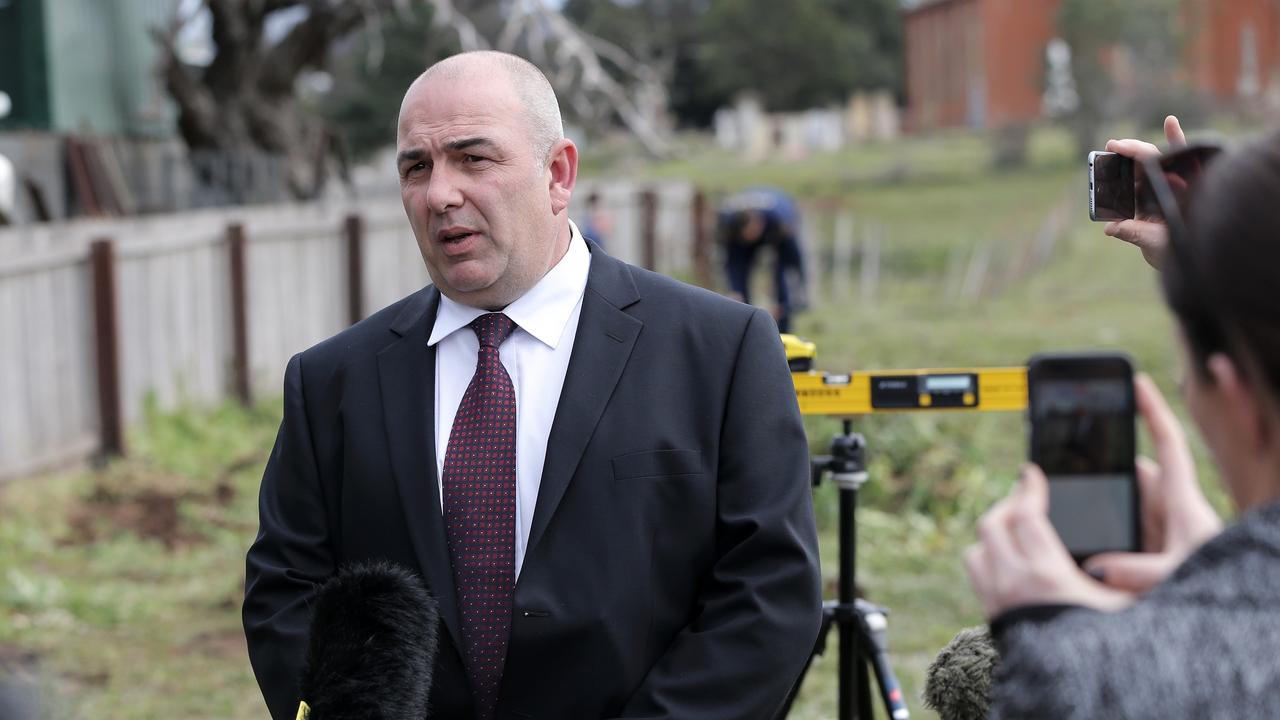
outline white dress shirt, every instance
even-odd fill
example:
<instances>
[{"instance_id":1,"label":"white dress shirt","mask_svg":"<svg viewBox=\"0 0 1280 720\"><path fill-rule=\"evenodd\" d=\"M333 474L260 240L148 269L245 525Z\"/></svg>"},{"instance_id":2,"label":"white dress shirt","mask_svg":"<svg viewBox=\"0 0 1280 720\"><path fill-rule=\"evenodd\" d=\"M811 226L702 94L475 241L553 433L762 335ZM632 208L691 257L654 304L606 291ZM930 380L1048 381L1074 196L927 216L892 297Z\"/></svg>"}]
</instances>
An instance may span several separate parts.
<instances>
[{"instance_id":1,"label":"white dress shirt","mask_svg":"<svg viewBox=\"0 0 1280 720\"><path fill-rule=\"evenodd\" d=\"M536 285L501 311L518 326L500 348L500 358L512 381L516 399L516 512L514 568L517 578L521 570L544 465L548 441L575 338L590 265L590 253L576 226L570 221L571 239L565 255ZM437 473L443 512L443 468L453 421L465 391L476 371L479 343L475 333L467 327L470 322L489 311L459 304L442 295L429 346L437 346L435 388L435 413Z\"/></svg>"}]
</instances>

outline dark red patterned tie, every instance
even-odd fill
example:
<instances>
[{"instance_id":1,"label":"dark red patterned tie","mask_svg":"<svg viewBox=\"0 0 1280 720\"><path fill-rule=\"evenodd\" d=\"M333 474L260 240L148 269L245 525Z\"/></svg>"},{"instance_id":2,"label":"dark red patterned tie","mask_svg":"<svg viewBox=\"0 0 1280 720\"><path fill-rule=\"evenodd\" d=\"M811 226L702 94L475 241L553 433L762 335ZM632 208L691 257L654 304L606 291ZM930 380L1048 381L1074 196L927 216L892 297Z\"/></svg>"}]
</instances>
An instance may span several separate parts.
<instances>
[{"instance_id":1,"label":"dark red patterned tie","mask_svg":"<svg viewBox=\"0 0 1280 720\"><path fill-rule=\"evenodd\" d=\"M516 400L512 381L500 361L499 346L512 332L516 324L502 313L488 313L470 323L480 342L476 371L463 396L452 426L444 460L444 519L462 625L463 661L471 680L478 720L490 720L494 717L510 632L514 578L514 537L516 477Z\"/></svg>"}]
</instances>

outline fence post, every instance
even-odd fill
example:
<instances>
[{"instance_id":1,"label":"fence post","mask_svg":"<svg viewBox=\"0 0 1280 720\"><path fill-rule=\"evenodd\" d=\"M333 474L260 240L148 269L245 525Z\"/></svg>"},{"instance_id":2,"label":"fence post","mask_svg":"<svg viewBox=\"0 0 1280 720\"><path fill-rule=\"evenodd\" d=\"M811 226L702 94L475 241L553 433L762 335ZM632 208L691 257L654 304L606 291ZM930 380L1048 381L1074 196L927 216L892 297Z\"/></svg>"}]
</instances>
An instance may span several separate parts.
<instances>
[{"instance_id":1,"label":"fence post","mask_svg":"<svg viewBox=\"0 0 1280 720\"><path fill-rule=\"evenodd\" d=\"M864 232L861 256L860 281L861 303L870 304L874 303L878 289L879 280L881 269L881 238L883 232L881 226L871 226Z\"/></svg>"},{"instance_id":2,"label":"fence post","mask_svg":"<svg viewBox=\"0 0 1280 720\"><path fill-rule=\"evenodd\" d=\"M827 298L824 294L824 285L830 279L824 274L831 268L832 262L830 256L825 253L832 246L822 240L825 227L821 227L820 214L815 206L805 203L800 203L800 216L805 219L801 224L800 246L802 251L802 260L805 278L804 289L809 308L820 307Z\"/></svg>"},{"instance_id":3,"label":"fence post","mask_svg":"<svg viewBox=\"0 0 1280 720\"><path fill-rule=\"evenodd\" d=\"M234 223L227 226L227 238L229 254L229 271L232 328L232 390L236 398L245 406L251 405L252 397L249 370L249 356L248 347L245 232L242 224Z\"/></svg>"},{"instance_id":4,"label":"fence post","mask_svg":"<svg viewBox=\"0 0 1280 720\"><path fill-rule=\"evenodd\" d=\"M353 325L363 319L363 271L362 266L364 231L363 217L357 213L346 216L344 228L346 243L349 323Z\"/></svg>"},{"instance_id":5,"label":"fence post","mask_svg":"<svg viewBox=\"0 0 1280 720\"><path fill-rule=\"evenodd\" d=\"M640 194L641 206L641 238L643 267L656 271L657 267L656 227L657 223L657 193L651 189L646 189Z\"/></svg>"},{"instance_id":6,"label":"fence post","mask_svg":"<svg viewBox=\"0 0 1280 720\"><path fill-rule=\"evenodd\" d=\"M101 448L102 456L122 456L125 452L124 427L121 398L121 378L119 354L119 332L115 284L115 271L113 241L108 238L98 238L91 242L91 259L93 290Z\"/></svg>"},{"instance_id":7,"label":"fence post","mask_svg":"<svg viewBox=\"0 0 1280 720\"><path fill-rule=\"evenodd\" d=\"M841 209L836 212L833 222L832 265L832 297L837 302L847 301L849 297L849 289L852 278L855 249L854 244L855 218L849 210Z\"/></svg>"},{"instance_id":8,"label":"fence post","mask_svg":"<svg viewBox=\"0 0 1280 720\"><path fill-rule=\"evenodd\" d=\"M713 279L711 274L710 263L711 250L707 225L706 194L699 188L695 188L692 200L692 217L694 234L693 254L694 276L698 284L707 288L713 287Z\"/></svg>"}]
</instances>

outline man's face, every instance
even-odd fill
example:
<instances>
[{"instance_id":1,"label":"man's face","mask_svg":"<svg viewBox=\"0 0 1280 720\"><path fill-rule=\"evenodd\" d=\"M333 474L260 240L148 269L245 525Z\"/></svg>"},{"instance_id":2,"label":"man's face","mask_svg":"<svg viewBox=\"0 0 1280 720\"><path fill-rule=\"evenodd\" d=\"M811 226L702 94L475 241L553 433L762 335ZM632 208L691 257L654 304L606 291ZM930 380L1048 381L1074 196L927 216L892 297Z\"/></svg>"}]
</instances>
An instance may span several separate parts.
<instances>
[{"instance_id":1,"label":"man's face","mask_svg":"<svg viewBox=\"0 0 1280 720\"><path fill-rule=\"evenodd\" d=\"M433 283L449 298L473 307L498 310L529 290L563 255L569 236L559 237L547 163L535 155L530 129L515 91L500 70L452 77L432 77L411 88L402 105L398 128L398 164L403 204Z\"/></svg>"}]
</instances>

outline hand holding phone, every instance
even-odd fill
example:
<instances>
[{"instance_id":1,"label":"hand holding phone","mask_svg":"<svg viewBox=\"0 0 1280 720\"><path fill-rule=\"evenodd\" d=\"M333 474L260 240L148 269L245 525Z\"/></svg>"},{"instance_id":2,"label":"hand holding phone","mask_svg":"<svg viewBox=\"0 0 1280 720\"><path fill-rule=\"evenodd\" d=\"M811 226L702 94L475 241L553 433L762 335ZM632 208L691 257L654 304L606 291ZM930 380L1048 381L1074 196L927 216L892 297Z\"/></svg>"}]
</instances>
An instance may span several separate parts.
<instances>
[{"instance_id":1,"label":"hand holding phone","mask_svg":"<svg viewBox=\"0 0 1280 720\"><path fill-rule=\"evenodd\" d=\"M986 513L979 522L978 533L980 542L967 550L964 560L969 580L989 620L1013 608L1035 605L1073 605L1103 610L1118 610L1133 602L1133 594L1105 586L1083 572L1072 558L1048 519L1049 482L1037 467L1030 464L1024 467L1018 483L1007 497Z\"/></svg>"},{"instance_id":2,"label":"hand holding phone","mask_svg":"<svg viewBox=\"0 0 1280 720\"><path fill-rule=\"evenodd\" d=\"M1138 458L1137 471L1143 532L1141 553L1106 553L1094 556L1085 563L1086 568L1100 575L1108 586L1132 592L1143 593L1165 579L1196 547L1222 530L1222 522L1200 490L1191 453L1184 432L1175 415L1152 380L1140 374L1135 381L1137 407L1150 436L1156 459Z\"/></svg>"},{"instance_id":3,"label":"hand holding phone","mask_svg":"<svg viewBox=\"0 0 1280 720\"><path fill-rule=\"evenodd\" d=\"M1104 233L1139 247L1145 260L1155 269L1161 269L1168 240L1167 229L1161 221L1139 217L1132 219L1111 220L1104 229ZM1105 150L1130 158L1139 163L1145 156L1157 157L1161 155L1159 148L1149 142L1133 139L1112 140L1107 141ZM1180 148L1188 143L1177 116L1170 115L1165 118L1164 130L1169 149ZM1135 207L1135 214L1141 213Z\"/></svg>"}]
</instances>

